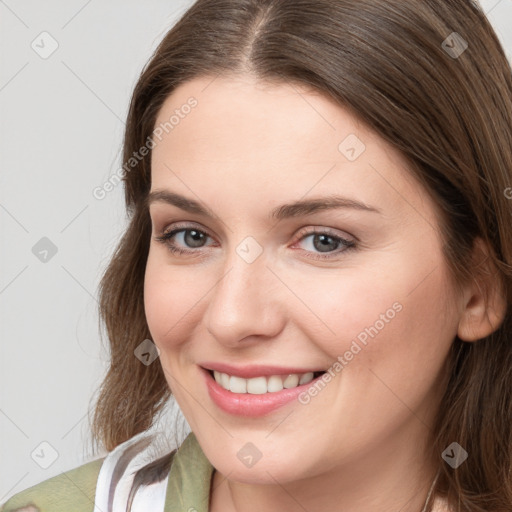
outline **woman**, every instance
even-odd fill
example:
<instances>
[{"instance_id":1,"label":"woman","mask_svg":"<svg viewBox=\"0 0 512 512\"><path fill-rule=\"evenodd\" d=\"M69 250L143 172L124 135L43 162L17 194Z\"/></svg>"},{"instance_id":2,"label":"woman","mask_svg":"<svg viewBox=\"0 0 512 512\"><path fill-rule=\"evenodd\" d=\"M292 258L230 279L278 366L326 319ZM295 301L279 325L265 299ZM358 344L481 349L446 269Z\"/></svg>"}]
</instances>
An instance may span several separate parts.
<instances>
[{"instance_id":1,"label":"woman","mask_svg":"<svg viewBox=\"0 0 512 512\"><path fill-rule=\"evenodd\" d=\"M25 510L305 511L511 511L512 297L512 75L502 47L478 5L468 0L391 1L315 0L198 0L166 36L139 78L131 102L124 144L124 182L130 223L101 282L101 313L108 330L112 359L95 411L93 433L110 454L12 497L2 511ZM147 431L173 393L192 431L177 451L169 453Z\"/></svg>"}]
</instances>

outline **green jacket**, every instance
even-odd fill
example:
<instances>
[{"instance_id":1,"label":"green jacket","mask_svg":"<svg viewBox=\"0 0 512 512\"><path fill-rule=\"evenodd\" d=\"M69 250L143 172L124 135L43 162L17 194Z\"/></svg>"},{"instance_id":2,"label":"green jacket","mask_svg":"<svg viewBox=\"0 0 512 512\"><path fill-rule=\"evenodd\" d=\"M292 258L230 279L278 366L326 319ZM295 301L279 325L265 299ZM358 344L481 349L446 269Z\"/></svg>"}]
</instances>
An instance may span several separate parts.
<instances>
[{"instance_id":1,"label":"green jacket","mask_svg":"<svg viewBox=\"0 0 512 512\"><path fill-rule=\"evenodd\" d=\"M0 506L0 512L94 512L94 506L96 486L100 469L105 458L100 458L46 480L11 497L7 502ZM204 454L194 434L190 433L176 452L173 457L166 490L165 505L163 512L207 512L209 505L210 486L214 468Z\"/></svg>"}]
</instances>

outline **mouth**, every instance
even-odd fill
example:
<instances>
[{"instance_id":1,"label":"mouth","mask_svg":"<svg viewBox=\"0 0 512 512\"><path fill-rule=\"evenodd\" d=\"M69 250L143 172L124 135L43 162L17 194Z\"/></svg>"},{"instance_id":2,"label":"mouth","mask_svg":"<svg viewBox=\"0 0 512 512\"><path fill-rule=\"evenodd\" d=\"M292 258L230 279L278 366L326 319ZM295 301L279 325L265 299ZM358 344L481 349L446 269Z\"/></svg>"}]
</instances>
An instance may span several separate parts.
<instances>
[{"instance_id":1,"label":"mouth","mask_svg":"<svg viewBox=\"0 0 512 512\"><path fill-rule=\"evenodd\" d=\"M299 397L311 387L316 385L317 381L321 380L326 371L310 371L302 373L279 373L268 375L259 375L255 372L251 372L254 376L246 378L217 370L209 369L199 366L200 371L203 375L208 394L213 403L223 412L234 416L255 418L268 415L280 408L294 403L300 406Z\"/></svg>"},{"instance_id":2,"label":"mouth","mask_svg":"<svg viewBox=\"0 0 512 512\"><path fill-rule=\"evenodd\" d=\"M285 389L293 389L308 384L325 373L325 371L321 371L301 373L279 374L267 376L258 376L251 378L245 378L214 370L207 370L217 384L227 391L238 394L258 394L277 393Z\"/></svg>"}]
</instances>

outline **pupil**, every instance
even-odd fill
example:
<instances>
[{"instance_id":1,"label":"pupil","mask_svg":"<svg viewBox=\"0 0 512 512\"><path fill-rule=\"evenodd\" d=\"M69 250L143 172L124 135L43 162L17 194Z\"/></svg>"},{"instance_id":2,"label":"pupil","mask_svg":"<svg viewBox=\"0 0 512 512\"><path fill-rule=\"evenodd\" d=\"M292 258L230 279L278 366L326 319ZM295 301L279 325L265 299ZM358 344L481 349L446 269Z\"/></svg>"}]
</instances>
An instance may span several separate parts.
<instances>
[{"instance_id":1,"label":"pupil","mask_svg":"<svg viewBox=\"0 0 512 512\"><path fill-rule=\"evenodd\" d=\"M336 249L337 243L333 238L333 237L326 235L318 235L313 239L315 240L314 244L315 248L321 252L329 252L329 249ZM329 240L334 241L329 245ZM320 243L316 243L317 240L320 240ZM328 247L331 246L333 247Z\"/></svg>"},{"instance_id":2,"label":"pupil","mask_svg":"<svg viewBox=\"0 0 512 512\"><path fill-rule=\"evenodd\" d=\"M201 245L202 239L204 238L203 233L201 233L195 230L188 230L186 236L185 235L187 245L191 246L192 247L200 247Z\"/></svg>"}]
</instances>

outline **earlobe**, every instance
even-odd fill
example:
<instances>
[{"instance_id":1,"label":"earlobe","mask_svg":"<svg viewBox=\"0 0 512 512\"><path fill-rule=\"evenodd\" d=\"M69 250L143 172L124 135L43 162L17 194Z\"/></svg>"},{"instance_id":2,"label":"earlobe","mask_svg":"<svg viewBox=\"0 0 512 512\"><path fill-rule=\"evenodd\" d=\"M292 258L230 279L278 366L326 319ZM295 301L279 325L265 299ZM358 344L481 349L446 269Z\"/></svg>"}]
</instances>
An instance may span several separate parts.
<instances>
[{"instance_id":1,"label":"earlobe","mask_svg":"<svg viewBox=\"0 0 512 512\"><path fill-rule=\"evenodd\" d=\"M498 329L505 317L507 306L505 294L499 274L489 254L488 248L481 238L476 238L473 252L474 270L474 279L467 286L463 304L463 309L460 319L457 334L461 340L470 342L485 338Z\"/></svg>"}]
</instances>

